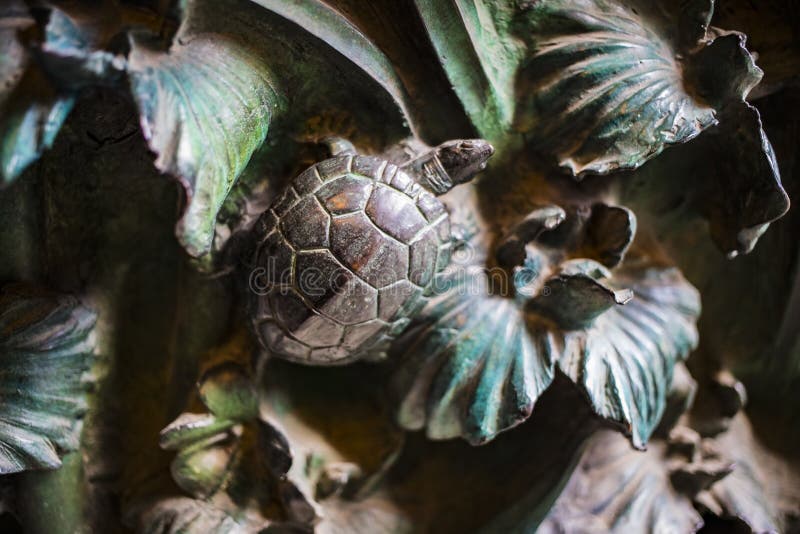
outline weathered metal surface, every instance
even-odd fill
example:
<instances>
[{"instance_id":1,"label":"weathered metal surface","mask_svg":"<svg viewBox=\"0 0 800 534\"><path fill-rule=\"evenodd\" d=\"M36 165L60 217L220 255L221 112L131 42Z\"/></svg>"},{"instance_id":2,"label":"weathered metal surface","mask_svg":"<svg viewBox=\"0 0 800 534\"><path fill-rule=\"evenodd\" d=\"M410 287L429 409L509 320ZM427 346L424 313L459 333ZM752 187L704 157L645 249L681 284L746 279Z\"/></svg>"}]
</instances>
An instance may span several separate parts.
<instances>
[{"instance_id":1,"label":"weathered metal surface","mask_svg":"<svg viewBox=\"0 0 800 534\"><path fill-rule=\"evenodd\" d=\"M794 413L798 407L796 219L788 205L796 196L798 13L792 2L596 0L358 0L7 1L0 10L0 284L0 472L0 511L1 530L34 532L530 532L691 532L706 524L755 532L793 530L800 506Z\"/></svg>"}]
</instances>

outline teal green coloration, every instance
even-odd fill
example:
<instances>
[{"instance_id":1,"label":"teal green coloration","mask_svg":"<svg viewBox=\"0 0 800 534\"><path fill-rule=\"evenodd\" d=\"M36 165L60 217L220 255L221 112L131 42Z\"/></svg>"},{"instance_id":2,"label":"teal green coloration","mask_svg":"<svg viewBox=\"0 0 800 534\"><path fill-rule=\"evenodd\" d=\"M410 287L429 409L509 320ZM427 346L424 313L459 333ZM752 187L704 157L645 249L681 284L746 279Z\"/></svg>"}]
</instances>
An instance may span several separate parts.
<instances>
[{"instance_id":1,"label":"teal green coloration","mask_svg":"<svg viewBox=\"0 0 800 534\"><path fill-rule=\"evenodd\" d=\"M176 450L187 447L213 436L225 432L237 423L231 420L218 418L211 414L183 413L160 432L159 445L165 450Z\"/></svg>"},{"instance_id":2,"label":"teal green coloration","mask_svg":"<svg viewBox=\"0 0 800 534\"><path fill-rule=\"evenodd\" d=\"M171 465L173 480L185 491L197 498L207 499L220 490L222 483L231 476L232 463L243 429L236 421L255 419L258 414L257 394L251 379L240 366L231 362L226 362L209 370L198 383L198 392L201 400L213 414L183 413L160 433L160 445L164 449L178 451Z\"/></svg>"},{"instance_id":3,"label":"teal green coloration","mask_svg":"<svg viewBox=\"0 0 800 534\"><path fill-rule=\"evenodd\" d=\"M39 58L44 68L59 88L67 90L76 90L86 86L97 84L112 84L121 79L126 67L125 58L103 50L96 50L98 43L92 42L99 37L94 34L94 29L82 28L79 23L61 10L52 7L48 23L45 28L45 39L41 47Z\"/></svg>"},{"instance_id":4,"label":"teal green coloration","mask_svg":"<svg viewBox=\"0 0 800 534\"><path fill-rule=\"evenodd\" d=\"M235 455L234 451L238 446L238 441L241 435L241 428L234 428L233 432L223 432L209 437L179 450L170 467L173 480L186 492L198 498L204 499L210 497L220 490L225 481L229 477Z\"/></svg>"},{"instance_id":5,"label":"teal green coloration","mask_svg":"<svg viewBox=\"0 0 800 534\"><path fill-rule=\"evenodd\" d=\"M633 297L629 289L616 290L605 283L612 275L603 265L592 260L578 259L563 263L557 275L550 278L545 282L546 290L528 303L528 309L542 314L552 319L561 327L568 330L591 327L596 318L617 305L624 305Z\"/></svg>"},{"instance_id":6,"label":"teal green coloration","mask_svg":"<svg viewBox=\"0 0 800 534\"><path fill-rule=\"evenodd\" d=\"M316 37L324 44L331 47L363 71L380 85L392 99L409 122L410 129L414 133L413 114L407 91L390 61L383 52L344 16L320 0L249 0L285 18Z\"/></svg>"},{"instance_id":7,"label":"teal green coloration","mask_svg":"<svg viewBox=\"0 0 800 534\"><path fill-rule=\"evenodd\" d=\"M409 329L398 342L398 356L402 361L394 377L394 388L402 398L397 417L401 427L411 430L425 429L431 439L466 438L471 444L482 444L492 439L500 432L513 427L529 417L536 401L553 380L558 349L553 334L541 328L529 331L521 309L513 300L488 294L488 278L482 272L454 272L456 280L443 298L435 300L423 313L418 327Z\"/></svg>"},{"instance_id":8,"label":"teal green coloration","mask_svg":"<svg viewBox=\"0 0 800 534\"><path fill-rule=\"evenodd\" d=\"M601 288L613 307L599 306L606 313L586 312L578 302L565 310L555 305L561 315L553 318L554 309L540 306L526 312L516 300L490 294L485 272L452 273L461 280L451 285L447 293L431 302L417 322L400 339L395 353L400 362L392 384L400 399L397 417L400 426L410 430L425 429L431 439L463 437L473 444L482 444L527 419L540 395L550 386L557 367L584 391L596 413L622 427L636 447L643 447L663 414L674 365L697 345L696 319L699 314L699 295L676 271L643 266L618 270L606 286L594 281L592 286ZM549 279L534 301L556 298L558 283L569 279L590 279L589 275L564 273ZM542 317L555 321L572 312L575 320L558 328ZM615 288L630 288L635 296L631 300L629 291ZM587 289L573 289L572 296Z\"/></svg>"},{"instance_id":9,"label":"teal green coloration","mask_svg":"<svg viewBox=\"0 0 800 534\"><path fill-rule=\"evenodd\" d=\"M0 94L0 185L10 183L50 148L74 104L76 90L91 84L109 81L120 76L124 66L124 60L106 52L92 50L93 44L87 32L60 10L52 7L49 20L44 30L44 39L38 49L29 50L16 40L16 32L32 24L23 5L12 4L0 13L0 24L9 24L0 30L0 80L4 84ZM38 63L31 61L35 55Z\"/></svg>"},{"instance_id":10,"label":"teal green coloration","mask_svg":"<svg viewBox=\"0 0 800 534\"><path fill-rule=\"evenodd\" d=\"M33 469L56 468L61 465L60 455L78 448L89 378L88 371L94 357L93 327L96 319L95 314L82 306L72 297L55 296L21 285L8 285L0 293L0 360L2 364L0 379L0 473L4 474Z\"/></svg>"},{"instance_id":11,"label":"teal green coloration","mask_svg":"<svg viewBox=\"0 0 800 534\"><path fill-rule=\"evenodd\" d=\"M215 228L216 216L229 192L253 153L265 140L270 121L278 106L278 98L269 69L258 52L240 38L231 35L193 34L191 27L196 4L190 2L186 19L169 52L160 52L150 46L143 37L133 35L129 62L129 74L132 91L140 109L142 129L151 149L157 154L156 167L178 177L186 193L187 206L176 230L178 239L191 256L200 257L211 249Z\"/></svg>"},{"instance_id":12,"label":"teal green coloration","mask_svg":"<svg viewBox=\"0 0 800 534\"><path fill-rule=\"evenodd\" d=\"M60 129L74 104L74 97L57 97L49 102L30 102L27 108L15 110L0 121L0 140L2 144L0 155L0 160L2 164L2 183L8 183L18 177L27 167L38 159L44 151L51 147Z\"/></svg>"},{"instance_id":13,"label":"teal green coloration","mask_svg":"<svg viewBox=\"0 0 800 534\"><path fill-rule=\"evenodd\" d=\"M25 87L26 75L31 68L29 50L18 41L17 33L34 24L25 5L17 2L11 2L0 9L0 105L0 185L6 185L15 179L52 144L74 102L71 97L60 97L49 91L32 91L30 87ZM48 38L57 37L48 33Z\"/></svg>"},{"instance_id":14,"label":"teal green coloration","mask_svg":"<svg viewBox=\"0 0 800 534\"><path fill-rule=\"evenodd\" d=\"M170 465L170 472L175 483L193 498L161 496L153 502L145 502L135 515L140 532L178 532L185 533L258 532L273 521L263 513L272 498L273 476L271 472L272 442L271 429L257 420L257 396L251 378L241 366L232 362L225 362L209 369L198 382L197 387L200 399L213 414L184 413L160 432L160 447L177 452ZM224 418L224 414L246 420L240 422Z\"/></svg>"},{"instance_id":15,"label":"teal green coloration","mask_svg":"<svg viewBox=\"0 0 800 534\"><path fill-rule=\"evenodd\" d=\"M232 364L223 364L213 368L201 379L198 389L201 400L217 418L226 418L236 420L247 420L258 416L258 395L251 378L240 366Z\"/></svg>"},{"instance_id":16,"label":"teal green coloration","mask_svg":"<svg viewBox=\"0 0 800 534\"><path fill-rule=\"evenodd\" d=\"M701 28L695 17L686 15L676 4L665 9L650 0L629 2L593 0L570 1L546 0L534 4L518 18L516 32L530 44L529 54L521 71L517 87L520 100L516 126L530 137L537 150L555 156L559 164L577 175L635 168L659 153L668 145L687 141L716 122L715 109L693 94L683 78L683 55L688 55L689 47L684 48L680 38L684 30Z\"/></svg>"},{"instance_id":17,"label":"teal green coloration","mask_svg":"<svg viewBox=\"0 0 800 534\"><path fill-rule=\"evenodd\" d=\"M697 346L698 336L695 324L700 312L700 294L674 269L666 269L646 265L618 269L614 274L613 285L630 289L634 296L626 305L613 307L599 317L587 331L567 332L564 337L564 351L558 362L559 368L586 393L596 413L617 424L629 435L635 448L643 448L663 414L675 364L688 356L689 352Z\"/></svg>"},{"instance_id":18,"label":"teal green coloration","mask_svg":"<svg viewBox=\"0 0 800 534\"><path fill-rule=\"evenodd\" d=\"M513 12L512 3L507 0L498 1L476 0L472 1L456 0L442 2L438 0L417 0L415 4L444 69L455 91L480 135L490 141L499 149L505 144L513 119L515 105L514 80L521 55L520 43L510 34L509 25Z\"/></svg>"}]
</instances>

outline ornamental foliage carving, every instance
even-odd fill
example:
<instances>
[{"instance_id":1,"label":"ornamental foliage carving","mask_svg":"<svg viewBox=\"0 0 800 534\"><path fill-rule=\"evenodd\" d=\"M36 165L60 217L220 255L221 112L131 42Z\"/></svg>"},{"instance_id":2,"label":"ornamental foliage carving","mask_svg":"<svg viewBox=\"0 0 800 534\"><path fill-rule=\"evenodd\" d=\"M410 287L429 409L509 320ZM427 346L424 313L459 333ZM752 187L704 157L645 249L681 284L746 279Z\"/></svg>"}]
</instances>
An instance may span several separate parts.
<instances>
[{"instance_id":1,"label":"ornamental foliage carving","mask_svg":"<svg viewBox=\"0 0 800 534\"><path fill-rule=\"evenodd\" d=\"M798 9L791 0L380 0L5 0L0 10L0 531L19 532L261 533L266 532L793 532L800 527L800 465L796 459L800 320L795 166L800 127Z\"/></svg>"}]
</instances>

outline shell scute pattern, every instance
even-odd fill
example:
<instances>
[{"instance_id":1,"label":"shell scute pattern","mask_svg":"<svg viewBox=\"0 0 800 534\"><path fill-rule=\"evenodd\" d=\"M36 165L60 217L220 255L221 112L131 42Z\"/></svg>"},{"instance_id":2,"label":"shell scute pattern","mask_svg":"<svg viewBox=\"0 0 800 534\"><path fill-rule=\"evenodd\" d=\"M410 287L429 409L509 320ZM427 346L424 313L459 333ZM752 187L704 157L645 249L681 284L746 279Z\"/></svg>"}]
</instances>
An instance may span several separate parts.
<instances>
[{"instance_id":1,"label":"shell scute pattern","mask_svg":"<svg viewBox=\"0 0 800 534\"><path fill-rule=\"evenodd\" d=\"M304 197L291 209L285 214L281 221L280 226L283 234L295 249L321 248L329 246L330 217L316 197L310 195Z\"/></svg>"},{"instance_id":2,"label":"shell scute pattern","mask_svg":"<svg viewBox=\"0 0 800 534\"><path fill-rule=\"evenodd\" d=\"M268 295L256 295L254 326L257 333L267 348L277 355L300 362L322 364L346 363L374 351L381 351L408 324L410 315L422 307L424 294L435 273L444 267L450 246L449 218L442 204L395 165L376 157L346 155L323 161L302 172L262 216L257 227L265 235L256 254L257 267L267 268Z\"/></svg>"},{"instance_id":3,"label":"shell scute pattern","mask_svg":"<svg viewBox=\"0 0 800 534\"><path fill-rule=\"evenodd\" d=\"M356 212L348 215L337 217L333 220L331 231L331 250L338 259L373 287L380 288L400 280L407 275L409 256L408 245L394 240L374 226L365 212Z\"/></svg>"},{"instance_id":4,"label":"shell scute pattern","mask_svg":"<svg viewBox=\"0 0 800 534\"><path fill-rule=\"evenodd\" d=\"M273 204L272 210L277 217L282 217L287 211L293 207L295 203L300 199L293 187L289 187L283 192Z\"/></svg>"},{"instance_id":5,"label":"shell scute pattern","mask_svg":"<svg viewBox=\"0 0 800 534\"><path fill-rule=\"evenodd\" d=\"M316 165L307 169L293 180L293 185L295 189L299 194L304 195L312 193L320 188L324 184L320 175Z\"/></svg>"},{"instance_id":6,"label":"shell scute pattern","mask_svg":"<svg viewBox=\"0 0 800 534\"><path fill-rule=\"evenodd\" d=\"M357 211L364 209L372 193L373 187L372 181L355 175L346 175L340 179L330 182L319 188L315 193L324 206L327 211L333 215L340 215Z\"/></svg>"}]
</instances>

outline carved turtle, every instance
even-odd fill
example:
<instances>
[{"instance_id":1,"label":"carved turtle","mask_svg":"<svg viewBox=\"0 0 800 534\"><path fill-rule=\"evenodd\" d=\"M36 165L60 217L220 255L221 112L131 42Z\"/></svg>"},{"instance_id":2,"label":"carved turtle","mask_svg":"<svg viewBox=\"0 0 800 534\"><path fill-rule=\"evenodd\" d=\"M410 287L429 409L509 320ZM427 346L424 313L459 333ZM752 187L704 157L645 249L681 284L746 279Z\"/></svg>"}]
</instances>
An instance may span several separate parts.
<instances>
[{"instance_id":1,"label":"carved turtle","mask_svg":"<svg viewBox=\"0 0 800 534\"><path fill-rule=\"evenodd\" d=\"M452 237L448 212L437 196L474 177L494 151L490 144L481 140L457 140L429 149L399 166L381 157L358 155L350 143L339 139L328 142L334 157L315 164L295 178L260 217L254 228L257 238L250 282L252 327L268 353L301 363L320 365L344 364L364 357L379 358L424 303L424 295L430 292L435 274L449 263Z\"/></svg>"}]
</instances>

